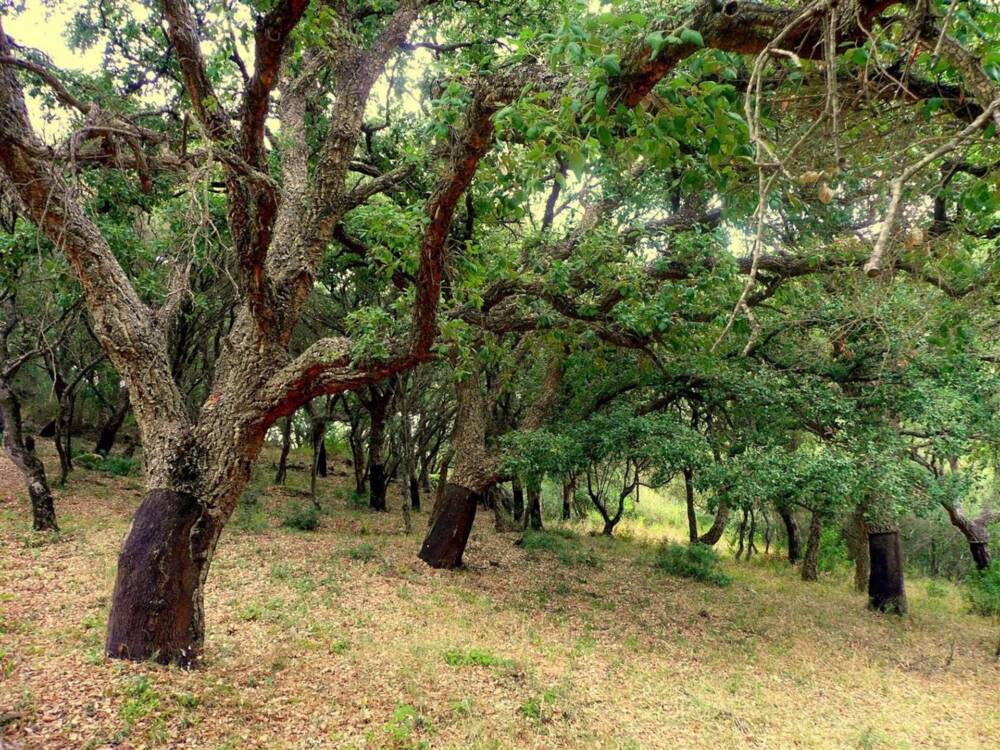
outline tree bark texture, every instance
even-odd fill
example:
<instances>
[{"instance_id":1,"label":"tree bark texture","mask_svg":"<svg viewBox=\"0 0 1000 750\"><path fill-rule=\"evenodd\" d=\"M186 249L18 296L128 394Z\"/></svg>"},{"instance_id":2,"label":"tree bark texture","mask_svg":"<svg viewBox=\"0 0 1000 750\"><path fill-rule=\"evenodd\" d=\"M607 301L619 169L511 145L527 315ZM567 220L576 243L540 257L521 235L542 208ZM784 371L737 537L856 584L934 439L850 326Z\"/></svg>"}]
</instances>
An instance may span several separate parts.
<instances>
[{"instance_id":1,"label":"tree bark texture","mask_svg":"<svg viewBox=\"0 0 1000 750\"><path fill-rule=\"evenodd\" d=\"M694 498L693 475L693 471L691 467L685 467L683 471L685 486L685 495L689 537L689 542L692 544L698 543L699 539L698 530L697 517Z\"/></svg>"},{"instance_id":2,"label":"tree bark texture","mask_svg":"<svg viewBox=\"0 0 1000 750\"><path fill-rule=\"evenodd\" d=\"M527 512L525 516L525 528L529 528L535 530L543 530L543 521L541 503L541 481L533 479L528 481L527 494Z\"/></svg>"},{"instance_id":3,"label":"tree bark texture","mask_svg":"<svg viewBox=\"0 0 1000 750\"><path fill-rule=\"evenodd\" d=\"M990 567L992 560L988 524L996 520L1000 520L1000 512L993 512L987 507L975 518L971 518L965 515L959 506L952 504L943 504L951 522L967 541L973 561L979 571Z\"/></svg>"},{"instance_id":4,"label":"tree bark texture","mask_svg":"<svg viewBox=\"0 0 1000 750\"><path fill-rule=\"evenodd\" d=\"M29 436L24 436L19 401L12 388L5 382L0 379L0 410L5 448L11 460L21 473L25 480L31 506L33 527L34 531L58 531L53 499L48 483L43 464L34 451L34 440Z\"/></svg>"},{"instance_id":5,"label":"tree bark texture","mask_svg":"<svg viewBox=\"0 0 1000 750\"><path fill-rule=\"evenodd\" d=\"M571 476L564 479L562 489L562 520L566 521L571 520L572 514L573 501L575 496L576 484L575 477Z\"/></svg>"},{"instance_id":6,"label":"tree bark texture","mask_svg":"<svg viewBox=\"0 0 1000 750\"><path fill-rule=\"evenodd\" d=\"M487 453L485 440L488 411L479 373L475 372L456 385L456 416L451 439L451 463L448 468L447 480L443 475L441 481L446 483L441 491L432 514L431 526L420 552L420 559L435 568L453 568L459 566L470 534L478 505L487 491L498 479L496 461Z\"/></svg>"},{"instance_id":7,"label":"tree bark texture","mask_svg":"<svg viewBox=\"0 0 1000 750\"><path fill-rule=\"evenodd\" d=\"M525 509L524 492L523 486L520 478L515 476L511 479L512 495L512 515L516 523L523 523Z\"/></svg>"},{"instance_id":8,"label":"tree bark texture","mask_svg":"<svg viewBox=\"0 0 1000 750\"><path fill-rule=\"evenodd\" d=\"M99 431L94 450L96 454L106 457L110 454L115 444L119 432L124 423L130 409L130 401L128 390L123 386L119 386L118 392L114 406L103 423Z\"/></svg>"},{"instance_id":9,"label":"tree bark texture","mask_svg":"<svg viewBox=\"0 0 1000 750\"><path fill-rule=\"evenodd\" d=\"M818 563L822 530L822 520L819 513L814 511L811 516L805 554L801 571L801 577L803 581L818 581Z\"/></svg>"},{"instance_id":10,"label":"tree bark texture","mask_svg":"<svg viewBox=\"0 0 1000 750\"><path fill-rule=\"evenodd\" d=\"M278 485L283 485L287 478L287 464L291 446L292 414L282 421L281 434L282 438L281 451L275 476L274 483Z\"/></svg>"},{"instance_id":11,"label":"tree bark texture","mask_svg":"<svg viewBox=\"0 0 1000 750\"><path fill-rule=\"evenodd\" d=\"M192 665L201 655L204 642L203 587L217 537L217 527L212 517L194 497L170 490L153 490L147 494L138 509L120 555L109 623L106 650L109 656L134 660L154 660L165 664Z\"/></svg>"},{"instance_id":12,"label":"tree bark texture","mask_svg":"<svg viewBox=\"0 0 1000 750\"><path fill-rule=\"evenodd\" d=\"M792 509L786 504L782 503L776 507L781 518L786 532L787 548L787 556L790 564L796 564L801 558L801 547L800 534L797 520Z\"/></svg>"},{"instance_id":13,"label":"tree bark texture","mask_svg":"<svg viewBox=\"0 0 1000 750\"><path fill-rule=\"evenodd\" d=\"M868 585L869 607L877 611L898 614L906 614L907 608L904 580L904 562L898 529L877 527L869 529L868 539L871 567Z\"/></svg>"},{"instance_id":14,"label":"tree bark texture","mask_svg":"<svg viewBox=\"0 0 1000 750\"><path fill-rule=\"evenodd\" d=\"M730 513L730 506L724 501L720 501L711 527L697 540L702 544L713 546L720 540L727 526Z\"/></svg>"}]
</instances>

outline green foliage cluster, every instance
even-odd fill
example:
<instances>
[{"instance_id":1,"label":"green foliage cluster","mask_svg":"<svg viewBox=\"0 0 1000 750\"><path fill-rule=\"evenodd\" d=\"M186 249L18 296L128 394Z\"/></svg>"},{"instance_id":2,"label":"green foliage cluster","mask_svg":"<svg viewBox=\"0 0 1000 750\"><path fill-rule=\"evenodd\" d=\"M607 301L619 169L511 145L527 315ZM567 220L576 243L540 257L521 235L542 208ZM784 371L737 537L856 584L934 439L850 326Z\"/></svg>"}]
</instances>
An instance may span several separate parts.
<instances>
[{"instance_id":1,"label":"green foliage cluster","mask_svg":"<svg viewBox=\"0 0 1000 750\"><path fill-rule=\"evenodd\" d=\"M966 585L966 597L973 612L986 617L1000 617L1000 562L995 561L985 570L977 571L970 576Z\"/></svg>"},{"instance_id":2,"label":"green foliage cluster","mask_svg":"<svg viewBox=\"0 0 1000 750\"><path fill-rule=\"evenodd\" d=\"M294 503L286 510L281 522L282 527L289 529L301 531L314 531L320 526L320 511L313 503L299 502Z\"/></svg>"},{"instance_id":3,"label":"green foliage cluster","mask_svg":"<svg viewBox=\"0 0 1000 750\"><path fill-rule=\"evenodd\" d=\"M729 586L731 579L721 568L721 561L717 552L711 547L703 544L683 545L672 543L665 543L658 549L654 566L659 570L670 575L689 578L719 586Z\"/></svg>"},{"instance_id":4,"label":"green foliage cluster","mask_svg":"<svg viewBox=\"0 0 1000 750\"><path fill-rule=\"evenodd\" d=\"M104 457L97 454L85 453L77 456L73 459L86 469L98 471L120 477L135 476L140 473L141 465L139 460L132 457L113 455Z\"/></svg>"}]
</instances>

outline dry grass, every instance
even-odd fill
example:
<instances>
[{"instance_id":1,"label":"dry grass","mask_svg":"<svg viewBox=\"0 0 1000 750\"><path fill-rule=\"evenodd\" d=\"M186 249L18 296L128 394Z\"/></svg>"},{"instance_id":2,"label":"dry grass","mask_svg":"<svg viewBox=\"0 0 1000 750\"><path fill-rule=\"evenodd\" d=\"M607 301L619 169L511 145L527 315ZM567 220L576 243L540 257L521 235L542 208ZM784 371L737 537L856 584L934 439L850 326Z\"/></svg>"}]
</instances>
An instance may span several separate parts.
<instances>
[{"instance_id":1,"label":"dry grass","mask_svg":"<svg viewBox=\"0 0 1000 750\"><path fill-rule=\"evenodd\" d=\"M843 579L803 585L780 560L725 565L735 584L723 590L656 574L651 567L650 524L631 529L632 540L561 539L562 552L523 549L479 518L462 572L434 572L415 560L426 515L415 518L417 533L405 537L400 517L347 508L338 478L322 484L326 505L332 508L317 533L289 532L277 524L288 494L267 493L268 527L259 533L228 529L209 578L207 660L196 672L104 660L101 649L117 549L141 490L138 482L79 471L57 504L65 533L57 540L38 540L29 532L20 487L0 470L0 712L7 724L0 737L30 748L549 748L995 748L1000 746L1000 668L992 658L997 626L965 614L955 592L929 597L921 583L911 586L912 615L903 619L870 615Z\"/></svg>"}]
</instances>

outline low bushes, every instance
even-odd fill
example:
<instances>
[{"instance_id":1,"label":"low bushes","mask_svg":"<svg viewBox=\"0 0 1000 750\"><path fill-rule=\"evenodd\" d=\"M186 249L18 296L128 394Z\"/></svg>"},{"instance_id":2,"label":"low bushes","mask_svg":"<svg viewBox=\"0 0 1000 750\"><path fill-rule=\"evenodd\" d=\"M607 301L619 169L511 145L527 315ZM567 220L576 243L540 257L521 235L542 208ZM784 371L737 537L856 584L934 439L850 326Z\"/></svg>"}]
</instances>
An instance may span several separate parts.
<instances>
[{"instance_id":1,"label":"low bushes","mask_svg":"<svg viewBox=\"0 0 1000 750\"><path fill-rule=\"evenodd\" d=\"M684 545L673 543L666 543L658 549L655 566L660 571L676 576L690 578L719 586L728 586L731 582L731 578L721 570L720 556L712 547L702 544Z\"/></svg>"},{"instance_id":2,"label":"low bushes","mask_svg":"<svg viewBox=\"0 0 1000 750\"><path fill-rule=\"evenodd\" d=\"M74 457L75 462L86 469L99 471L117 476L134 476L139 474L140 468L140 463L138 459L124 456L110 456L104 457L97 454L83 453Z\"/></svg>"},{"instance_id":3,"label":"low bushes","mask_svg":"<svg viewBox=\"0 0 1000 750\"><path fill-rule=\"evenodd\" d=\"M977 571L969 577L966 587L966 597L973 612L983 616L1000 616L1000 561L994 561L991 566L981 571Z\"/></svg>"}]
</instances>

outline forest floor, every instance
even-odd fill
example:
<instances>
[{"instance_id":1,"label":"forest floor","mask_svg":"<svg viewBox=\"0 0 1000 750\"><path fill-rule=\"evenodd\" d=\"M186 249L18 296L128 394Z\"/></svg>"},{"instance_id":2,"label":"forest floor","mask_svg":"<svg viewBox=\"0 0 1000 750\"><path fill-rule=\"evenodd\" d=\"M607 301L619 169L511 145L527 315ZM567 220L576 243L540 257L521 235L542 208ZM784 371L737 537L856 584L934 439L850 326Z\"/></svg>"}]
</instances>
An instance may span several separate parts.
<instances>
[{"instance_id":1,"label":"forest floor","mask_svg":"<svg viewBox=\"0 0 1000 750\"><path fill-rule=\"evenodd\" d=\"M288 506L307 501L293 489L267 488L256 514L244 514L226 530L208 580L206 659L195 671L106 660L102 646L118 548L142 492L141 481L77 469L56 500L62 534L41 539L31 532L20 480L5 458L0 463L0 747L69 748L494 748L1000 748L1000 664L994 660L998 624L966 614L957 589L915 581L908 584L912 613L905 618L871 615L843 572L809 585L778 557L723 563L734 582L725 589L663 575L651 567L656 542L681 531L655 515L655 496L640 505L648 517L623 523L621 540L595 537L580 523L573 534L552 534L549 550L516 546L517 534L495 534L489 514L479 515L466 556L467 568L457 572L434 571L416 560L427 513L415 515L413 534L404 535L397 497L388 515L349 506L346 468L319 485L326 512L314 533L280 527Z\"/></svg>"}]
</instances>

